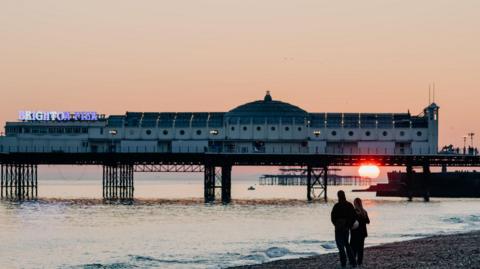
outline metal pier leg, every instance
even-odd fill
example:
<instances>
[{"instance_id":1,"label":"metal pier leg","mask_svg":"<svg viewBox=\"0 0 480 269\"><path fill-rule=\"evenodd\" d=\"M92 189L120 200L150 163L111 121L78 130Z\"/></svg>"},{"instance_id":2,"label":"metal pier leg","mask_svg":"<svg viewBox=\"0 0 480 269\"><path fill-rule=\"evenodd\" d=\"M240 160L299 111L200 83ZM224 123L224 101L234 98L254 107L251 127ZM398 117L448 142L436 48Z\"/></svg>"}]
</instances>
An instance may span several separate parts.
<instances>
[{"instance_id":1,"label":"metal pier leg","mask_svg":"<svg viewBox=\"0 0 480 269\"><path fill-rule=\"evenodd\" d=\"M226 165L222 166L222 184L221 188L222 192L221 198L222 196L222 203L226 204L230 203L231 199L231 176L232 166L230 165Z\"/></svg>"},{"instance_id":2,"label":"metal pier leg","mask_svg":"<svg viewBox=\"0 0 480 269\"><path fill-rule=\"evenodd\" d=\"M129 195L130 199L133 199L133 194L135 190L134 178L133 175L134 175L133 170L133 165L130 165L128 168L130 172L129 173L129 177L128 177L130 181L128 191L129 191Z\"/></svg>"},{"instance_id":3,"label":"metal pier leg","mask_svg":"<svg viewBox=\"0 0 480 269\"><path fill-rule=\"evenodd\" d=\"M2 164L0 164L0 183L1 181L0 186L0 198L2 198L3 200L4 195L4 191L3 193L4 187L4 165Z\"/></svg>"},{"instance_id":4,"label":"metal pier leg","mask_svg":"<svg viewBox=\"0 0 480 269\"><path fill-rule=\"evenodd\" d=\"M3 198L17 200L24 200L35 199L38 194L36 189L37 183L37 165L33 164L20 164L2 164L0 171L0 197Z\"/></svg>"},{"instance_id":5,"label":"metal pier leg","mask_svg":"<svg viewBox=\"0 0 480 269\"><path fill-rule=\"evenodd\" d=\"M406 177L407 175L406 182L406 194L409 202L413 200L413 169L412 165L407 165L407 170Z\"/></svg>"},{"instance_id":6,"label":"metal pier leg","mask_svg":"<svg viewBox=\"0 0 480 269\"><path fill-rule=\"evenodd\" d=\"M205 203L215 202L215 166L209 165L205 165L204 174L204 197Z\"/></svg>"},{"instance_id":7,"label":"metal pier leg","mask_svg":"<svg viewBox=\"0 0 480 269\"><path fill-rule=\"evenodd\" d=\"M429 202L430 200L430 177L431 171L430 173L430 168L429 164L424 164L423 169L423 180L422 185L423 189L424 199L425 202Z\"/></svg>"},{"instance_id":8,"label":"metal pier leg","mask_svg":"<svg viewBox=\"0 0 480 269\"><path fill-rule=\"evenodd\" d=\"M103 190L102 192L104 200L115 201L127 201L133 199L133 193L134 186L133 182L134 174L133 165L129 164L121 164L119 165L116 164L112 165L103 165L103 171L102 186Z\"/></svg>"},{"instance_id":9,"label":"metal pier leg","mask_svg":"<svg viewBox=\"0 0 480 269\"><path fill-rule=\"evenodd\" d=\"M106 182L106 168L107 170L106 166L102 166L102 197L105 198L106 196L106 192L105 188Z\"/></svg>"},{"instance_id":10,"label":"metal pier leg","mask_svg":"<svg viewBox=\"0 0 480 269\"><path fill-rule=\"evenodd\" d=\"M328 184L328 166L324 166L324 195L324 201L327 202L328 200L327 190Z\"/></svg>"},{"instance_id":11,"label":"metal pier leg","mask_svg":"<svg viewBox=\"0 0 480 269\"><path fill-rule=\"evenodd\" d=\"M33 169L34 176L33 174L34 188L35 198L39 197L38 196L38 166L36 165L34 165L34 171Z\"/></svg>"},{"instance_id":12,"label":"metal pier leg","mask_svg":"<svg viewBox=\"0 0 480 269\"><path fill-rule=\"evenodd\" d=\"M312 168L311 166L307 166L307 199L308 201L312 201L313 200L312 195Z\"/></svg>"}]
</instances>

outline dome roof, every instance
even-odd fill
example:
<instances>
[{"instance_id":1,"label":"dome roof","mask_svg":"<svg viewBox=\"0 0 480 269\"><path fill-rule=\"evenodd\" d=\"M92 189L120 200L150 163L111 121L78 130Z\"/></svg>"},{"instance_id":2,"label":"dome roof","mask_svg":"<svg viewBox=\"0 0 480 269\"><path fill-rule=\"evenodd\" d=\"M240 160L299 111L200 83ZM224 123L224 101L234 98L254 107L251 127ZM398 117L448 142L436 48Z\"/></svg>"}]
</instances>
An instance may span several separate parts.
<instances>
[{"instance_id":1,"label":"dome roof","mask_svg":"<svg viewBox=\"0 0 480 269\"><path fill-rule=\"evenodd\" d=\"M227 116L234 117L239 117L237 116L246 117L262 117L266 116L273 117L271 116L284 117L303 117L307 115L306 111L296 106L284 102L273 100L268 90L263 100L259 100L241 105L231 110L227 114Z\"/></svg>"}]
</instances>

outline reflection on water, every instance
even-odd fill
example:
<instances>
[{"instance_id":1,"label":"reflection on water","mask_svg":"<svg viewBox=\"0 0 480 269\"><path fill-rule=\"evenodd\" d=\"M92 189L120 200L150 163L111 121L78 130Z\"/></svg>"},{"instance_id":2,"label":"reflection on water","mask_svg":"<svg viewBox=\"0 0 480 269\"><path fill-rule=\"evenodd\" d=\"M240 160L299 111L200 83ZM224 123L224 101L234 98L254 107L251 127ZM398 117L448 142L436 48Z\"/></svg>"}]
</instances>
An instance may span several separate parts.
<instances>
[{"instance_id":1,"label":"reflection on water","mask_svg":"<svg viewBox=\"0 0 480 269\"><path fill-rule=\"evenodd\" d=\"M0 202L0 264L5 268L220 268L228 266L257 263L280 259L300 257L336 251L329 215L334 201L327 203L309 203L305 201L306 192L305 187L286 187L256 186L256 191L247 191L254 181L234 181L232 193L234 201L229 205L203 203L202 181L198 180L136 181L135 200L130 204L105 204L101 198L101 184L96 181L62 181L41 181L39 190L40 200L31 202ZM369 245L414 238L440 233L448 233L480 229L480 199L435 199L430 203L417 202L409 203L400 198L386 199L377 199L370 193L347 193L348 198L363 197L372 221L367 241ZM332 198L339 187L332 187L328 190Z\"/></svg>"}]
</instances>

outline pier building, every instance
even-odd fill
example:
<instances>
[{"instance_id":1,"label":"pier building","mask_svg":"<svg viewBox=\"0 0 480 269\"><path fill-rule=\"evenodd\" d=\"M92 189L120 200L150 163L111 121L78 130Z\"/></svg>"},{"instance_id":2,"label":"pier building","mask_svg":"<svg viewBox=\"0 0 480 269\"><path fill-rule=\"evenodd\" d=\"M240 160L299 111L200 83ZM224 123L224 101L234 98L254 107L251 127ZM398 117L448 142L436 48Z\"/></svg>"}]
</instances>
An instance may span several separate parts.
<instances>
[{"instance_id":1,"label":"pier building","mask_svg":"<svg viewBox=\"0 0 480 269\"><path fill-rule=\"evenodd\" d=\"M106 117L93 112L55 112L23 111L19 113L19 121L6 122L5 136L0 137L0 152L45 152L90 153L114 152L123 153L190 153L221 152L233 154L336 154L409 155L436 154L438 150L438 119L439 107L434 103L424 109L417 115L406 113L342 113L308 112L295 105L276 100L268 92L263 99L244 104L225 112L128 112L124 115L111 115Z\"/></svg>"}]
</instances>

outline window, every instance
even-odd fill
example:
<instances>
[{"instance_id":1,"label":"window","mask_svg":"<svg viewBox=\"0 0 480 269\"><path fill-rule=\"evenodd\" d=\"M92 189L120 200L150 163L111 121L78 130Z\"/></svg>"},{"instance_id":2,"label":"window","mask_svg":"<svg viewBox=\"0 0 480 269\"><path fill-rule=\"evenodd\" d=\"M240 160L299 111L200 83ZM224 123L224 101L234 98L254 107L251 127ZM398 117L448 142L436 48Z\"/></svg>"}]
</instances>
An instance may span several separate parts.
<instances>
[{"instance_id":1,"label":"window","mask_svg":"<svg viewBox=\"0 0 480 269\"><path fill-rule=\"evenodd\" d=\"M202 133L202 131L201 130L197 130L196 133L197 135L201 135Z\"/></svg>"},{"instance_id":2,"label":"window","mask_svg":"<svg viewBox=\"0 0 480 269\"><path fill-rule=\"evenodd\" d=\"M405 132L404 131L400 131L400 136L403 136L401 137L405 136Z\"/></svg>"},{"instance_id":3,"label":"window","mask_svg":"<svg viewBox=\"0 0 480 269\"><path fill-rule=\"evenodd\" d=\"M247 131L247 127L245 125L243 128L243 131Z\"/></svg>"},{"instance_id":4,"label":"window","mask_svg":"<svg viewBox=\"0 0 480 269\"><path fill-rule=\"evenodd\" d=\"M257 131L261 131L261 127L259 126L257 126L256 129Z\"/></svg>"},{"instance_id":5,"label":"window","mask_svg":"<svg viewBox=\"0 0 480 269\"><path fill-rule=\"evenodd\" d=\"M146 131L146 135L151 135L152 131L149 129L147 130Z\"/></svg>"},{"instance_id":6,"label":"window","mask_svg":"<svg viewBox=\"0 0 480 269\"><path fill-rule=\"evenodd\" d=\"M163 130L162 134L163 132L163 135L168 135L168 130Z\"/></svg>"},{"instance_id":7,"label":"window","mask_svg":"<svg viewBox=\"0 0 480 269\"><path fill-rule=\"evenodd\" d=\"M291 129L288 127L289 126L285 127L285 131L289 131Z\"/></svg>"},{"instance_id":8,"label":"window","mask_svg":"<svg viewBox=\"0 0 480 269\"><path fill-rule=\"evenodd\" d=\"M233 125L231 128L231 131L234 131L235 129L235 127Z\"/></svg>"},{"instance_id":9,"label":"window","mask_svg":"<svg viewBox=\"0 0 480 269\"><path fill-rule=\"evenodd\" d=\"M365 134L367 137L371 136L371 132L370 131L366 131Z\"/></svg>"},{"instance_id":10,"label":"window","mask_svg":"<svg viewBox=\"0 0 480 269\"><path fill-rule=\"evenodd\" d=\"M179 134L180 132L180 135L184 136L182 135L185 135L185 131L184 130L180 130Z\"/></svg>"},{"instance_id":11,"label":"window","mask_svg":"<svg viewBox=\"0 0 480 269\"><path fill-rule=\"evenodd\" d=\"M298 131L302 131L302 128L300 127L297 128Z\"/></svg>"},{"instance_id":12,"label":"window","mask_svg":"<svg viewBox=\"0 0 480 269\"><path fill-rule=\"evenodd\" d=\"M389 134L388 133L387 131L383 131L382 135L385 137Z\"/></svg>"},{"instance_id":13,"label":"window","mask_svg":"<svg viewBox=\"0 0 480 269\"><path fill-rule=\"evenodd\" d=\"M422 132L420 131L418 131L417 134L418 137L421 137L422 136Z\"/></svg>"},{"instance_id":14,"label":"window","mask_svg":"<svg viewBox=\"0 0 480 269\"><path fill-rule=\"evenodd\" d=\"M337 134L337 132L336 131L332 131L331 134L332 136L336 136Z\"/></svg>"},{"instance_id":15,"label":"window","mask_svg":"<svg viewBox=\"0 0 480 269\"><path fill-rule=\"evenodd\" d=\"M348 134L351 138L354 134L354 132L353 131L349 131Z\"/></svg>"},{"instance_id":16,"label":"window","mask_svg":"<svg viewBox=\"0 0 480 269\"><path fill-rule=\"evenodd\" d=\"M273 125L271 128L271 131L275 131L276 129Z\"/></svg>"}]
</instances>

